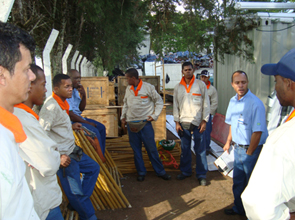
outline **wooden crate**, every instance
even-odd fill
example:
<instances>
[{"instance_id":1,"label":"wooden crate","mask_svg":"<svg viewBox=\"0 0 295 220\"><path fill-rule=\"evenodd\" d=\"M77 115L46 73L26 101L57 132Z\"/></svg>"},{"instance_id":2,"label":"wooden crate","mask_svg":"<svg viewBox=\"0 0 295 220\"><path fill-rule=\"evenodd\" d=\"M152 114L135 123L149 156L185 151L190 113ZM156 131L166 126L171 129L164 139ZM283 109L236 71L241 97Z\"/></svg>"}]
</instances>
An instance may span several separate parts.
<instances>
[{"instance_id":1,"label":"wooden crate","mask_svg":"<svg viewBox=\"0 0 295 220\"><path fill-rule=\"evenodd\" d=\"M82 116L91 119L95 120L105 125L106 129L106 136L109 137L118 137L118 118L117 109L113 109L103 108L101 106L93 105L89 105L91 106L86 106L86 109L83 111Z\"/></svg>"},{"instance_id":2,"label":"wooden crate","mask_svg":"<svg viewBox=\"0 0 295 220\"><path fill-rule=\"evenodd\" d=\"M123 101L125 94L126 88L128 85L127 80L125 76L119 76L118 79L118 105L123 105ZM142 81L149 83L155 86L155 88L159 94L160 90L160 76L141 76L138 78L142 79Z\"/></svg>"},{"instance_id":3,"label":"wooden crate","mask_svg":"<svg viewBox=\"0 0 295 220\"><path fill-rule=\"evenodd\" d=\"M166 139L166 106L164 106L161 113L158 118L157 121L153 121L152 124L154 129L155 137L155 141L160 140Z\"/></svg>"},{"instance_id":4,"label":"wooden crate","mask_svg":"<svg viewBox=\"0 0 295 220\"><path fill-rule=\"evenodd\" d=\"M109 105L109 82L108 77L82 77L81 82L85 90L86 94L86 106L93 105Z\"/></svg>"},{"instance_id":5,"label":"wooden crate","mask_svg":"<svg viewBox=\"0 0 295 220\"><path fill-rule=\"evenodd\" d=\"M109 82L109 92L108 90L109 94L109 100L115 100L115 91L114 82Z\"/></svg>"},{"instance_id":6,"label":"wooden crate","mask_svg":"<svg viewBox=\"0 0 295 220\"><path fill-rule=\"evenodd\" d=\"M109 88L108 93L109 101L109 105L113 105L112 106L116 105L115 89L114 82L109 82Z\"/></svg>"}]
</instances>

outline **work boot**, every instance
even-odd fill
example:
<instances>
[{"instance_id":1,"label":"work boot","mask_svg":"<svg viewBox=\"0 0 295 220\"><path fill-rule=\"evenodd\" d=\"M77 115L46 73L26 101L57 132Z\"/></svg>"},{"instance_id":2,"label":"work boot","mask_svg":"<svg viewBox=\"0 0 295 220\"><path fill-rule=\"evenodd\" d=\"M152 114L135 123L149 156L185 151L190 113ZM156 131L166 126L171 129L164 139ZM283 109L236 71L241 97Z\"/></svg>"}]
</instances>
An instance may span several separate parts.
<instances>
[{"instance_id":1,"label":"work boot","mask_svg":"<svg viewBox=\"0 0 295 220\"><path fill-rule=\"evenodd\" d=\"M145 180L145 176L144 175L140 175L137 177L137 181L141 182Z\"/></svg>"},{"instance_id":2,"label":"work boot","mask_svg":"<svg viewBox=\"0 0 295 220\"><path fill-rule=\"evenodd\" d=\"M163 175L157 177L159 177L163 179L164 180L170 180L171 178L172 177L168 174L166 173Z\"/></svg>"},{"instance_id":3,"label":"work boot","mask_svg":"<svg viewBox=\"0 0 295 220\"><path fill-rule=\"evenodd\" d=\"M191 177L191 175L187 176L181 173L181 174L178 175L176 179L179 180L183 180L188 177Z\"/></svg>"}]
</instances>

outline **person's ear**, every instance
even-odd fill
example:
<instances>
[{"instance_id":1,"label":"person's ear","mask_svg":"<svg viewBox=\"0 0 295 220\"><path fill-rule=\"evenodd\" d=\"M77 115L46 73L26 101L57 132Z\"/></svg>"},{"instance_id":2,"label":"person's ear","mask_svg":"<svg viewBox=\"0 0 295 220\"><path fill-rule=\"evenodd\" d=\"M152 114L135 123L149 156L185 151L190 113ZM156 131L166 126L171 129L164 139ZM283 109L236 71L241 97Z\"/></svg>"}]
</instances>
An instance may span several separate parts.
<instances>
[{"instance_id":1,"label":"person's ear","mask_svg":"<svg viewBox=\"0 0 295 220\"><path fill-rule=\"evenodd\" d=\"M55 86L53 89L54 93L58 93L59 89L59 87Z\"/></svg>"},{"instance_id":2,"label":"person's ear","mask_svg":"<svg viewBox=\"0 0 295 220\"><path fill-rule=\"evenodd\" d=\"M290 79L285 79L285 80L287 84L287 88L290 89L294 88L295 84L295 82Z\"/></svg>"},{"instance_id":3,"label":"person's ear","mask_svg":"<svg viewBox=\"0 0 295 220\"><path fill-rule=\"evenodd\" d=\"M8 72L9 75L9 73L7 69L2 66L0 66L0 85L5 86L6 85L6 81L5 72Z\"/></svg>"}]
</instances>

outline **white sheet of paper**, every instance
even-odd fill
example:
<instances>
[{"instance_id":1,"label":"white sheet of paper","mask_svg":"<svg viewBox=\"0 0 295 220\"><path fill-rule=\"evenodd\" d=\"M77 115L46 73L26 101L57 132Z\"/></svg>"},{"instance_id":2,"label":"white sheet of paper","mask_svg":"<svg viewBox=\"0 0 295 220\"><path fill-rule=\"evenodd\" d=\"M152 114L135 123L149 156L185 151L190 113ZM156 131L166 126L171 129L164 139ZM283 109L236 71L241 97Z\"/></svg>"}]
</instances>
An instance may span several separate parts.
<instances>
[{"instance_id":1,"label":"white sheet of paper","mask_svg":"<svg viewBox=\"0 0 295 220\"><path fill-rule=\"evenodd\" d=\"M216 166L221 168L223 171L224 172L220 172L225 175L225 176L229 174L229 172L233 169L234 163L234 151L232 147L231 147L229 151L229 155L227 152L222 153L220 157L217 158L215 162L214 162Z\"/></svg>"},{"instance_id":2,"label":"white sheet of paper","mask_svg":"<svg viewBox=\"0 0 295 220\"><path fill-rule=\"evenodd\" d=\"M216 166L214 164L214 160L215 162L216 158L210 154L205 157L207 157L208 171L217 171L218 170Z\"/></svg>"}]
</instances>

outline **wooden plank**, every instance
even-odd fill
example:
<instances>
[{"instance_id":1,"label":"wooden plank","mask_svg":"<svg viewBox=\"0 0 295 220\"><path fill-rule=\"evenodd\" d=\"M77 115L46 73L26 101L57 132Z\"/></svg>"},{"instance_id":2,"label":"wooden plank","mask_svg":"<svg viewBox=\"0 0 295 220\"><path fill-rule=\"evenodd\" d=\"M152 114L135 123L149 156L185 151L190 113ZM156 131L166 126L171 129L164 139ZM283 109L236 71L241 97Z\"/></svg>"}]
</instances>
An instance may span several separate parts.
<instances>
[{"instance_id":1,"label":"wooden plank","mask_svg":"<svg viewBox=\"0 0 295 220\"><path fill-rule=\"evenodd\" d=\"M85 117L95 120L105 125L106 129L106 136L109 137L118 137L118 118L117 109L115 109L101 108L96 106L92 106L87 109L83 111L82 116Z\"/></svg>"},{"instance_id":2,"label":"wooden plank","mask_svg":"<svg viewBox=\"0 0 295 220\"><path fill-rule=\"evenodd\" d=\"M125 76L119 76L118 79L118 105L123 105L123 101L125 94L126 88L128 85L127 80ZM160 76L141 76L138 78L142 79L142 81L149 83L155 86L155 88L159 94L160 90Z\"/></svg>"},{"instance_id":3,"label":"wooden plank","mask_svg":"<svg viewBox=\"0 0 295 220\"><path fill-rule=\"evenodd\" d=\"M152 124L154 129L155 137L155 141L160 140L166 139L166 106L164 106L160 115L157 121L153 121Z\"/></svg>"},{"instance_id":4,"label":"wooden plank","mask_svg":"<svg viewBox=\"0 0 295 220\"><path fill-rule=\"evenodd\" d=\"M82 77L81 82L85 90L86 94L86 106L89 105L109 105L109 84L108 77Z\"/></svg>"}]
</instances>

